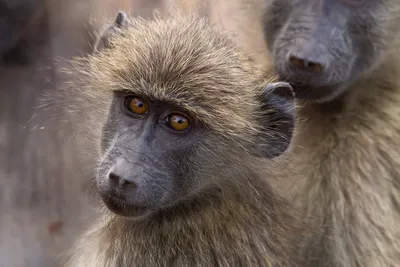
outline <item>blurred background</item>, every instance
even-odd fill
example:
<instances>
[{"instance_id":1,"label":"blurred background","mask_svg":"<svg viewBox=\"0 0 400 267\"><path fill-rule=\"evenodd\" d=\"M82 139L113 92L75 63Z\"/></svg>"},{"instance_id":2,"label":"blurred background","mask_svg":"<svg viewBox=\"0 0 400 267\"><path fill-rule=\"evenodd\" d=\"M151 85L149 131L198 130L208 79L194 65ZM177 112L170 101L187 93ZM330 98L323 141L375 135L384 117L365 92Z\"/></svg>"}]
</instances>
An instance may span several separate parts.
<instances>
[{"instance_id":1,"label":"blurred background","mask_svg":"<svg viewBox=\"0 0 400 267\"><path fill-rule=\"evenodd\" d=\"M0 0L0 267L43 267L56 266L55 256L69 248L76 237L84 228L94 211L90 194L84 193L85 181L92 173L93 159L78 149L79 145L84 139L74 135L74 118L65 113L63 118L53 116L50 112L37 111L36 107L40 102L43 92L59 89L64 79L63 75L58 69L69 59L90 52L94 41L94 32L103 26L92 22L107 16L115 16L117 10L123 10L134 15L149 17L155 8L163 9L160 0Z\"/></svg>"}]
</instances>

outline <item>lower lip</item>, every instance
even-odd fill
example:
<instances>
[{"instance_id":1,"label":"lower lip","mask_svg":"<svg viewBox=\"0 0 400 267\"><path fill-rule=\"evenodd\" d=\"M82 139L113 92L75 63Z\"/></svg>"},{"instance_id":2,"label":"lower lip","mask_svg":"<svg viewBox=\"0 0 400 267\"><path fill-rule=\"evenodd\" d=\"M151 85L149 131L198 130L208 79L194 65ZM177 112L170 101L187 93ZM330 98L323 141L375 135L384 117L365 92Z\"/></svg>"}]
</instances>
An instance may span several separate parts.
<instances>
[{"instance_id":1,"label":"lower lip","mask_svg":"<svg viewBox=\"0 0 400 267\"><path fill-rule=\"evenodd\" d=\"M310 85L300 84L290 83L292 86L295 93L296 98L306 100L315 100L322 99L332 94L334 90L332 90L336 87L327 86L315 87Z\"/></svg>"},{"instance_id":2,"label":"lower lip","mask_svg":"<svg viewBox=\"0 0 400 267\"><path fill-rule=\"evenodd\" d=\"M140 206L136 206L126 203L126 201L113 196L109 196L105 197L102 197L103 201L109 210L116 214L120 216L127 217L139 217L145 215L150 209L151 208Z\"/></svg>"}]
</instances>

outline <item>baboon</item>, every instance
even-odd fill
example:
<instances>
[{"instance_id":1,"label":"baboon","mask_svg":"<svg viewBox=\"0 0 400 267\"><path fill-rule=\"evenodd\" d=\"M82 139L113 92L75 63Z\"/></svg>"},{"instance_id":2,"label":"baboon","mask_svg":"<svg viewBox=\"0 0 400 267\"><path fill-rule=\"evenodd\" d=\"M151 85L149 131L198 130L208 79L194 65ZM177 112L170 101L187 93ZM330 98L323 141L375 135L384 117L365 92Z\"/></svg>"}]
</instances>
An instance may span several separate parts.
<instances>
[{"instance_id":1,"label":"baboon","mask_svg":"<svg viewBox=\"0 0 400 267\"><path fill-rule=\"evenodd\" d=\"M231 38L248 53L252 60L262 68L267 69L270 67L271 61L267 49L266 50L262 30L263 0L231 0L227 2L226 0L163 0L166 9L171 8L175 9L177 8L186 12L198 12L199 9L205 9L207 14L213 22L221 26L231 34Z\"/></svg>"},{"instance_id":2,"label":"baboon","mask_svg":"<svg viewBox=\"0 0 400 267\"><path fill-rule=\"evenodd\" d=\"M113 266L302 266L295 246L301 228L290 206L275 191L275 179L286 176L283 152L288 149L295 124L294 95L288 83L266 83L261 71L253 65L248 56L233 44L230 37L204 17L193 14L185 15L173 11L148 21L138 19L132 20L121 11L114 22L103 32L93 55L75 63L75 79L71 90L76 89L81 93L76 111L81 116L87 116L87 128L98 149L100 158L96 178L97 190L106 206L104 218L99 219L93 228L80 239L73 251L66 266L76 267Z\"/></svg>"},{"instance_id":3,"label":"baboon","mask_svg":"<svg viewBox=\"0 0 400 267\"><path fill-rule=\"evenodd\" d=\"M319 215L316 226L325 227L326 236L314 236L307 241L305 254L312 266L354 266L361 267L398 266L400 261L400 149L400 58L398 52L399 46L400 0L379 1L370 0L360 1L302 0L298 1L278 0L272 1L268 0L265 8L264 25L265 38L275 63L275 68L281 79L290 82L299 100L299 127L294 139L293 157L291 161L306 178L292 183L298 198L296 202L304 205L304 214L308 216Z\"/></svg>"}]
</instances>

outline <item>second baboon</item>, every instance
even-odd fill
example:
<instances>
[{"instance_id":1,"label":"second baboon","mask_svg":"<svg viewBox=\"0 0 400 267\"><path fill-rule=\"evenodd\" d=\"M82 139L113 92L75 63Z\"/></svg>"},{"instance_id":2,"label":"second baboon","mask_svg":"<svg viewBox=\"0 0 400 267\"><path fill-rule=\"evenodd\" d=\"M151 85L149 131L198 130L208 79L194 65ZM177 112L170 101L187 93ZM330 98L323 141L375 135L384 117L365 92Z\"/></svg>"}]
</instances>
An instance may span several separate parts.
<instances>
[{"instance_id":1,"label":"second baboon","mask_svg":"<svg viewBox=\"0 0 400 267\"><path fill-rule=\"evenodd\" d=\"M304 0L297 1L281 0L268 0L265 13L265 37L275 62L275 67L281 78L292 83L299 102L299 118L301 122L294 140L293 164L308 178L290 182L298 196L296 203L304 205L304 214L308 216L321 215L315 227L326 227L326 236L314 236L307 241L305 254L312 266L387 267L399 266L400 258L400 80L399 34L400 26L400 0L381 1L369 0L362 1Z\"/></svg>"},{"instance_id":2,"label":"second baboon","mask_svg":"<svg viewBox=\"0 0 400 267\"><path fill-rule=\"evenodd\" d=\"M227 2L226 0L162 0L166 9L173 7L188 12L192 11L196 12L203 9L214 23L219 25L224 28L224 30L229 31L235 43L243 48L250 56L252 60L262 68L269 69L271 61L266 48L262 33L262 20L263 10L262 6L264 0L231 0Z\"/></svg>"},{"instance_id":3,"label":"second baboon","mask_svg":"<svg viewBox=\"0 0 400 267\"><path fill-rule=\"evenodd\" d=\"M98 192L106 206L106 216L82 237L74 249L67 265L73 267L154 266L288 266L303 266L297 255L300 225L286 201L275 193L275 180L288 175L279 160L269 160L282 154L289 146L295 122L294 97L290 86L286 83L266 83L262 74L230 39L203 17L173 13L164 18L158 17L151 21L139 20L129 21L125 13L119 13L115 21L102 35L94 55L77 64L76 75L81 83L75 82L73 88L81 92L81 100L78 109L81 116L88 115L87 126L98 147L100 159L96 179Z\"/></svg>"}]
</instances>

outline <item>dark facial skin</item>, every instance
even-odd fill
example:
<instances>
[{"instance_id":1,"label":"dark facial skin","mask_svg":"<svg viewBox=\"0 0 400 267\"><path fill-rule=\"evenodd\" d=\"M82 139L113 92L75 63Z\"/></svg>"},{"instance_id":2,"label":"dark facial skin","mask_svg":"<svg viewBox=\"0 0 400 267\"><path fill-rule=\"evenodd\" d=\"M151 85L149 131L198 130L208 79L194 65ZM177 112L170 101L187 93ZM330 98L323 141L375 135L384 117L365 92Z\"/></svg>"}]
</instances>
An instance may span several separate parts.
<instances>
[{"instance_id":1,"label":"dark facial skin","mask_svg":"<svg viewBox=\"0 0 400 267\"><path fill-rule=\"evenodd\" d=\"M267 0L264 18L264 31L266 41L274 59L276 69L281 79L291 82L298 98L308 100L322 102L333 100L342 94L353 84L367 75L381 62L387 48L392 41L396 26L391 24L398 8L398 4L393 1L375 0Z\"/></svg>"},{"instance_id":2,"label":"dark facial skin","mask_svg":"<svg viewBox=\"0 0 400 267\"><path fill-rule=\"evenodd\" d=\"M218 174L221 170L221 166L231 166L232 150L239 154L237 158L243 153L247 153L243 148L246 144L224 140L224 133L215 133L209 130L193 116L183 109L167 103L155 101L144 97L132 95L132 93L116 92L113 97L108 118L103 128L102 141L102 151L103 155L97 176L97 187L102 198L107 207L116 214L127 217L138 218L148 215L155 211L174 204L184 199L215 181L215 177L223 176ZM252 149L256 157L263 157L270 158L282 154L287 148L294 129L293 91L287 83L273 83L266 87L267 93L261 96L266 103L261 105L261 109L266 111L266 124L269 129L277 129L276 137L269 132L268 136L259 135L255 136L257 146ZM143 114L138 114L126 103L131 103L132 99L140 99L139 103L147 108ZM186 118L187 126L184 130L175 128L182 127L182 119Z\"/></svg>"},{"instance_id":3,"label":"dark facial skin","mask_svg":"<svg viewBox=\"0 0 400 267\"><path fill-rule=\"evenodd\" d=\"M197 135L202 134L202 127L183 110L168 104L162 103L139 97L147 106L147 111L143 114L136 114L125 105L135 95L120 93L116 93L113 98L108 120L104 128L108 132L103 134L103 150L105 154L99 170L97 183L104 201L113 212L126 216L138 216L143 215L154 209L167 205L187 193L189 185L183 183L182 174L179 170L186 169L183 165L189 162L182 160L191 154L191 150L196 146ZM174 130L170 125L171 116L182 116L187 118L189 125L188 129L181 131Z\"/></svg>"},{"instance_id":4,"label":"dark facial skin","mask_svg":"<svg viewBox=\"0 0 400 267\"><path fill-rule=\"evenodd\" d=\"M214 102L208 98L208 87L203 84L198 86L179 87L168 93L169 86L158 88L161 79L168 85L173 77L179 81L180 75L171 75L180 68L173 64L165 64L173 58L168 56L163 63L168 66L168 75L161 75L149 85L133 86L132 91L113 91L112 99L106 121L102 128L101 145L101 158L96 179L98 191L107 207L113 212L122 216L134 218L142 218L164 208L170 207L193 196L212 189L218 190L226 178L232 184L232 176L226 174L226 169L240 161L244 154L257 158L272 158L280 155L289 147L295 124L294 92L291 86L284 82L270 83L253 91L248 89L239 94L224 82L225 77L213 80L212 88L230 88L226 90L216 90L216 95L229 100L234 106ZM122 29L132 26L125 13L119 12L114 22L105 29L97 43L94 52L101 53L105 49L112 49L108 38L118 35ZM196 105L200 106L202 111L196 113ZM196 77L196 73L190 73L190 77ZM242 128L243 123L252 125ZM150 64L156 64L150 58ZM213 77L214 73L210 73L209 77ZM237 172L238 167L231 170ZM236 129L237 124L241 129Z\"/></svg>"}]
</instances>

